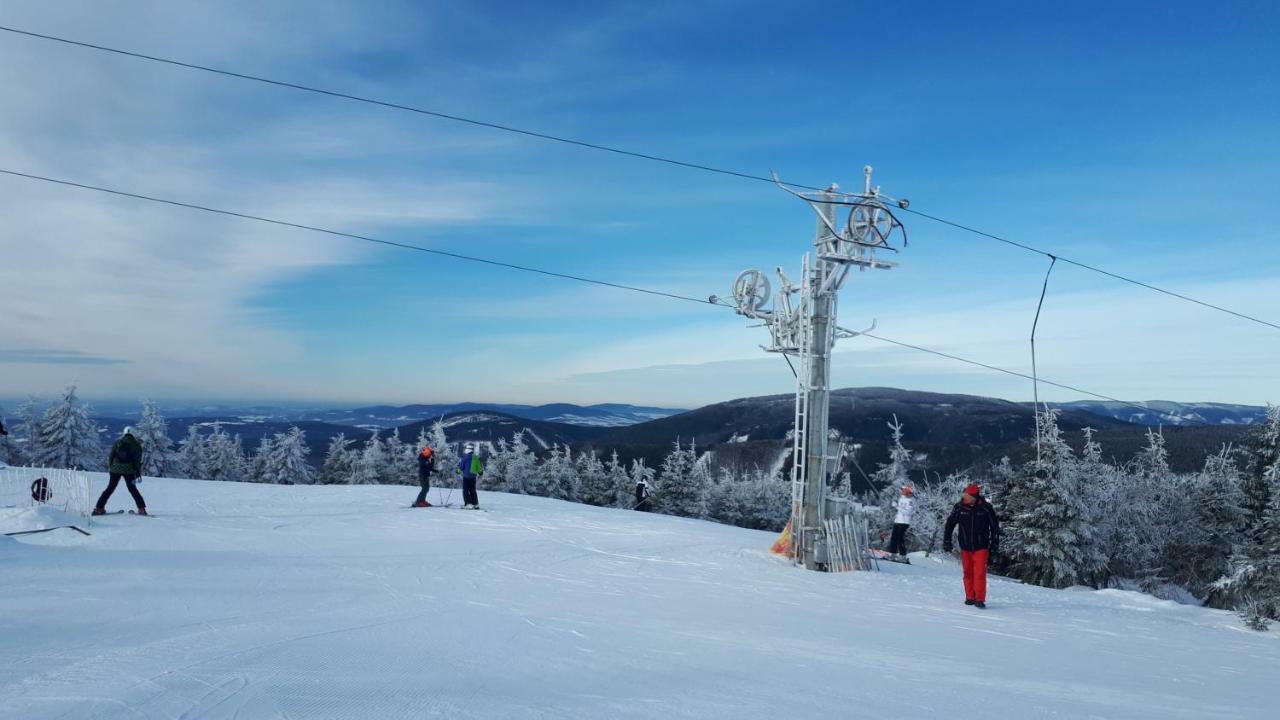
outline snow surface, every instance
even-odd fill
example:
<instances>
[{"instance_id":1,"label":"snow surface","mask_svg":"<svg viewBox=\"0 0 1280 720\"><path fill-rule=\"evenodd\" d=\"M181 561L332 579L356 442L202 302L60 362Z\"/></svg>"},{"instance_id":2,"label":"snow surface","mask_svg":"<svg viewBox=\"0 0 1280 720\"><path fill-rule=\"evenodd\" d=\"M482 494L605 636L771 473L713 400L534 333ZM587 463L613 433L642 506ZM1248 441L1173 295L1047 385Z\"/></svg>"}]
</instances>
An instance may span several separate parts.
<instances>
[{"instance_id":1,"label":"snow surface","mask_svg":"<svg viewBox=\"0 0 1280 720\"><path fill-rule=\"evenodd\" d=\"M481 493L485 513L449 509L407 510L414 488L379 486L276 486L150 479L141 487L156 518L119 515L93 519L91 538L63 530L0 542L0 718L798 718L1073 717L1118 718L1274 718L1280 637L1244 630L1233 615L1122 591L1050 590L994 579L986 612L963 606L957 565L916 555L912 566L883 563L881 573L805 573L765 553L774 535L702 522L494 493ZM111 507L125 507L129 497L116 495Z\"/></svg>"}]
</instances>

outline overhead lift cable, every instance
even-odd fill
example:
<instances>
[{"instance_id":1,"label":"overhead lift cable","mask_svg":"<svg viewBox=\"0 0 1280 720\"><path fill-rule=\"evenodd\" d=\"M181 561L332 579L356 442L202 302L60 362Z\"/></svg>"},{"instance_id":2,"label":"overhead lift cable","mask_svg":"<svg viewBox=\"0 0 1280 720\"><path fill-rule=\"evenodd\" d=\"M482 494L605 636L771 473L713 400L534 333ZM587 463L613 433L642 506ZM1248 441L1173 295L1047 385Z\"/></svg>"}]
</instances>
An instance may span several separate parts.
<instances>
[{"instance_id":1,"label":"overhead lift cable","mask_svg":"<svg viewBox=\"0 0 1280 720\"><path fill-rule=\"evenodd\" d=\"M464 116L451 113L242 72L235 71L82 41L13 27L0 25L0 31L20 36L247 81L417 114L633 158L748 180L775 183L774 178L759 174L745 172L592 142ZM953 228L1066 263L1082 269L1279 331L1280 324L1205 301L1115 272L991 233L903 205L902 210ZM794 187L817 191L824 190L822 186L788 183Z\"/></svg>"}]
</instances>

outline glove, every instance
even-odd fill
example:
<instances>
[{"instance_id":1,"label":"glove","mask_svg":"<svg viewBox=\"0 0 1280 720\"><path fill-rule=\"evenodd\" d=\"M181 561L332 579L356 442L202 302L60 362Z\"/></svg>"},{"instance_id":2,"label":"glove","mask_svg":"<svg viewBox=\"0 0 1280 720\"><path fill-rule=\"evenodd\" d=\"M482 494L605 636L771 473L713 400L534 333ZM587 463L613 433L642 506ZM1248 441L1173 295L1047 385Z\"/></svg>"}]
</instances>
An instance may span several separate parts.
<instances>
[{"instance_id":1,"label":"glove","mask_svg":"<svg viewBox=\"0 0 1280 720\"><path fill-rule=\"evenodd\" d=\"M943 543L943 551L949 553L953 551L953 545L950 543Z\"/></svg>"}]
</instances>

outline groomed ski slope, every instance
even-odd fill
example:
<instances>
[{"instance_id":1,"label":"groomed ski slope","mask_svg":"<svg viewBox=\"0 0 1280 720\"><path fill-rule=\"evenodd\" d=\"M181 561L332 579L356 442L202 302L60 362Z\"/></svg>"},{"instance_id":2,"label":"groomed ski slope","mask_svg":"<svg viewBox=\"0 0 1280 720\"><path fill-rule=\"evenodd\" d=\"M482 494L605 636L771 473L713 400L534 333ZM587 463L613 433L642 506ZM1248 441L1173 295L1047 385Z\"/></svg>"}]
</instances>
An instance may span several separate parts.
<instances>
[{"instance_id":1,"label":"groomed ski slope","mask_svg":"<svg viewBox=\"0 0 1280 720\"><path fill-rule=\"evenodd\" d=\"M715 524L494 493L480 495L489 512L403 509L415 492L409 487L295 487L148 479L141 487L156 518L117 515L95 520L90 538L65 530L0 541L0 718L658 718L1275 718L1280 647L1276 634L1244 631L1232 614L1173 604L1130 592L1054 591L993 579L987 611L962 606L958 565L916 557L914 566L882 564L883 572L833 575L802 572L765 553L774 536ZM121 488L110 507L129 507Z\"/></svg>"}]
</instances>

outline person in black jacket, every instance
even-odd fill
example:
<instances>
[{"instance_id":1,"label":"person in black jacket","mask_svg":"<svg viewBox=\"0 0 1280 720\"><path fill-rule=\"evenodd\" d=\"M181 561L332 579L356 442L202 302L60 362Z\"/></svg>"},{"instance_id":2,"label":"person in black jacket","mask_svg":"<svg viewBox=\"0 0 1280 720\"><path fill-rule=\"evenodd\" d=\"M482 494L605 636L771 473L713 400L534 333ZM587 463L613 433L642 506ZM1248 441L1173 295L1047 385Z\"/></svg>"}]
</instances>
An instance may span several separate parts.
<instances>
[{"instance_id":1,"label":"person in black jacket","mask_svg":"<svg viewBox=\"0 0 1280 720\"><path fill-rule=\"evenodd\" d=\"M965 604L985 609L986 587L986 571L989 554L997 549L1000 533L998 518L994 508L980 495L980 486L971 483L965 490L960 502L956 504L946 523L943 534L943 550L949 553L952 549L952 533L958 527L964 587L966 596Z\"/></svg>"},{"instance_id":2,"label":"person in black jacket","mask_svg":"<svg viewBox=\"0 0 1280 720\"><path fill-rule=\"evenodd\" d=\"M135 483L142 473L143 463L143 449L140 442L133 433L133 427L126 427L122 436L113 445L108 458L109 480L108 486L99 498L91 515L104 515L107 502L117 487L122 477L137 507L136 514L147 515L146 504Z\"/></svg>"},{"instance_id":3,"label":"person in black jacket","mask_svg":"<svg viewBox=\"0 0 1280 720\"><path fill-rule=\"evenodd\" d=\"M435 456L432 447L424 447L418 457L418 476L421 489L412 507L432 507L426 498L430 488L430 476L435 470Z\"/></svg>"},{"instance_id":4,"label":"person in black jacket","mask_svg":"<svg viewBox=\"0 0 1280 720\"><path fill-rule=\"evenodd\" d=\"M650 510L649 505L650 489L646 480L642 479L636 483L635 490L635 502L634 509L638 511L648 512Z\"/></svg>"}]
</instances>

